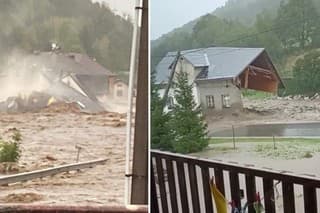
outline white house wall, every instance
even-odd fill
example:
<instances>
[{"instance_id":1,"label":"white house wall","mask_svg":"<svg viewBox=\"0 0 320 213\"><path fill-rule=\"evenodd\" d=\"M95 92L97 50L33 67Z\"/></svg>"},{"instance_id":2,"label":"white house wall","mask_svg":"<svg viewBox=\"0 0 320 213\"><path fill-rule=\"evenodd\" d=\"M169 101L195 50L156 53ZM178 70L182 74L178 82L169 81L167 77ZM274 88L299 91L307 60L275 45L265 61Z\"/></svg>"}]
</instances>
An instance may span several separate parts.
<instances>
[{"instance_id":1,"label":"white house wall","mask_svg":"<svg viewBox=\"0 0 320 213\"><path fill-rule=\"evenodd\" d=\"M209 81L203 82L199 81L198 83L198 87L202 109L206 112L213 110L221 110L225 109L223 108L222 95L229 95L230 97L230 101L231 109L240 108L242 108L241 90L239 89L234 85L233 85L231 81L224 80L222 81ZM206 96L213 96L214 98L214 108L207 108L207 103Z\"/></svg>"},{"instance_id":2,"label":"white house wall","mask_svg":"<svg viewBox=\"0 0 320 213\"><path fill-rule=\"evenodd\" d=\"M194 81L196 77L199 73L200 71L199 69L195 69L187 60L183 59L184 60L180 60L177 64L175 74L179 72L182 71L187 73L188 75L188 83L193 85L193 90L192 88L194 99L197 105L200 105L199 92L197 86L194 82ZM174 101L175 104L176 102L176 101L174 97L174 89L170 88L172 89L169 89L168 97L173 97ZM165 89L159 89L158 93L161 98L164 96ZM167 105L164 110L166 112L170 111L169 110ZM176 81L176 75L175 75L173 81Z\"/></svg>"},{"instance_id":3,"label":"white house wall","mask_svg":"<svg viewBox=\"0 0 320 213\"><path fill-rule=\"evenodd\" d=\"M204 81L198 81L196 84L194 80L202 68L194 68L186 59L179 61L176 67L176 73L183 71L188 74L188 83L193 85L193 95L197 104L201 106L204 112L207 113L211 111L219 111L225 109L227 109L223 107L222 95L229 95L230 99L230 109L242 108L241 90L234 85L231 80ZM207 108L207 103L206 96L214 96L214 108ZM168 97L174 97L174 89L170 89L169 92ZM162 98L166 89L160 89L159 94L161 98ZM166 112L170 110L168 108L166 105L165 110ZM176 74L174 77L174 81L176 81ZM174 104L176 101L174 98Z\"/></svg>"}]
</instances>

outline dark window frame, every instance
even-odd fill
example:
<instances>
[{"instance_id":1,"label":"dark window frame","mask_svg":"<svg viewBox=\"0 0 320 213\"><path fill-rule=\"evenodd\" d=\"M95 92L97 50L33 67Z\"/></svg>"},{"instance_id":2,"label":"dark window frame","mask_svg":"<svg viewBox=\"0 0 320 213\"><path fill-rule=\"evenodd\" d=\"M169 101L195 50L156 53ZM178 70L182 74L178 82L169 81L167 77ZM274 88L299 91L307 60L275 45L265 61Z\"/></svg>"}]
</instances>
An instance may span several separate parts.
<instances>
[{"instance_id":1,"label":"dark window frame","mask_svg":"<svg viewBox=\"0 0 320 213\"><path fill-rule=\"evenodd\" d=\"M214 109L215 107L214 96L212 95L207 95L206 98L206 104L207 108L211 108Z\"/></svg>"}]
</instances>

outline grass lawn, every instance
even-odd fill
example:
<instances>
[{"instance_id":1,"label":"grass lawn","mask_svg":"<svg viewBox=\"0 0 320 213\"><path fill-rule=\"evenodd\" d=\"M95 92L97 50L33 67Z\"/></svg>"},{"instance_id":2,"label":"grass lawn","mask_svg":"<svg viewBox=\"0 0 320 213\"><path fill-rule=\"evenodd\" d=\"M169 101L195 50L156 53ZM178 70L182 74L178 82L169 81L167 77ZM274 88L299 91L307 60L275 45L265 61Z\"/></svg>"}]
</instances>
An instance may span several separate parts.
<instances>
[{"instance_id":1,"label":"grass lawn","mask_svg":"<svg viewBox=\"0 0 320 213\"><path fill-rule=\"evenodd\" d=\"M248 89L249 90L243 90L242 93L244 97L251 99L263 99L272 97L275 96L271 93L264 92L252 90Z\"/></svg>"}]
</instances>

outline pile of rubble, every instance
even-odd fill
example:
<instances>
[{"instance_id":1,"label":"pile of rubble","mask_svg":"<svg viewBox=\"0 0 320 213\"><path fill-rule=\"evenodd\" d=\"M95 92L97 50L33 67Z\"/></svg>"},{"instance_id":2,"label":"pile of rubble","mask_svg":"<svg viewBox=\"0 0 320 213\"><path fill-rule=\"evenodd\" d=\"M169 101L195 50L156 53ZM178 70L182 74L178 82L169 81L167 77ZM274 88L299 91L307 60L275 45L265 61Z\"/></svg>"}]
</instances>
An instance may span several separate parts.
<instances>
[{"instance_id":1,"label":"pile of rubble","mask_svg":"<svg viewBox=\"0 0 320 213\"><path fill-rule=\"evenodd\" d=\"M6 195L2 201L1 199L1 202L8 203L31 203L37 201L39 201L43 199L43 195L37 194L38 193L29 192L27 193L13 193Z\"/></svg>"},{"instance_id":2,"label":"pile of rubble","mask_svg":"<svg viewBox=\"0 0 320 213\"><path fill-rule=\"evenodd\" d=\"M253 100L244 98L243 100L245 109L250 112L256 112L257 115L265 115L276 118L279 120L293 119L296 120L316 120L320 119L320 94L316 94L310 97L306 96L299 95L293 96L279 97L264 99L257 99Z\"/></svg>"},{"instance_id":3,"label":"pile of rubble","mask_svg":"<svg viewBox=\"0 0 320 213\"><path fill-rule=\"evenodd\" d=\"M0 111L3 112L23 112L37 110L43 107L47 106L50 96L44 93L37 92L33 92L32 94L28 96L24 96L20 95L13 97L9 97L4 101L0 102Z\"/></svg>"},{"instance_id":4,"label":"pile of rubble","mask_svg":"<svg viewBox=\"0 0 320 213\"><path fill-rule=\"evenodd\" d=\"M36 112L61 113L67 112L76 113L82 112L93 113L101 112L105 111L103 107L99 105L99 103L91 100L88 98L80 96L76 98L66 98L54 96L47 93L41 92L34 92L27 96L21 96L9 97L4 101L0 102L0 112L12 113L29 112Z\"/></svg>"},{"instance_id":5,"label":"pile of rubble","mask_svg":"<svg viewBox=\"0 0 320 213\"><path fill-rule=\"evenodd\" d=\"M298 95L292 95L281 97L275 97L275 99L282 100L320 100L320 94L317 93L312 96Z\"/></svg>"},{"instance_id":6,"label":"pile of rubble","mask_svg":"<svg viewBox=\"0 0 320 213\"><path fill-rule=\"evenodd\" d=\"M71 103L60 102L56 102L49 105L42 109L41 108L41 112L48 113L80 113L81 111L81 106L80 108L79 104L73 102Z\"/></svg>"}]
</instances>

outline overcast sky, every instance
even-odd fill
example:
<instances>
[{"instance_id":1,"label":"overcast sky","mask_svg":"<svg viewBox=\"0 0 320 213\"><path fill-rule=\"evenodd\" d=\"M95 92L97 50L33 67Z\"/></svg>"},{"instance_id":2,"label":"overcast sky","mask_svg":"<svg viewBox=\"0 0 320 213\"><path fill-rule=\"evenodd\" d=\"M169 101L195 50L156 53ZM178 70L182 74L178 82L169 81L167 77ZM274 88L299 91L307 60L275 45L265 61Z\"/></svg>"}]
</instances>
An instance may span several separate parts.
<instances>
[{"instance_id":1,"label":"overcast sky","mask_svg":"<svg viewBox=\"0 0 320 213\"><path fill-rule=\"evenodd\" d=\"M150 31L151 39L155 39L159 37L163 34L167 33L174 29L183 25L194 19L206 14L214 11L218 7L223 6L227 0L150 0ZM104 2L108 4L117 14L129 14L133 19L134 13L134 9L136 0L91 0L94 2Z\"/></svg>"},{"instance_id":2,"label":"overcast sky","mask_svg":"<svg viewBox=\"0 0 320 213\"><path fill-rule=\"evenodd\" d=\"M150 0L151 7L150 14L151 19L150 24L151 31L150 32L152 41L153 40L161 36L161 35L169 32L175 28L179 27L196 18L206 14L214 11L218 7L223 6L227 0Z\"/></svg>"}]
</instances>

